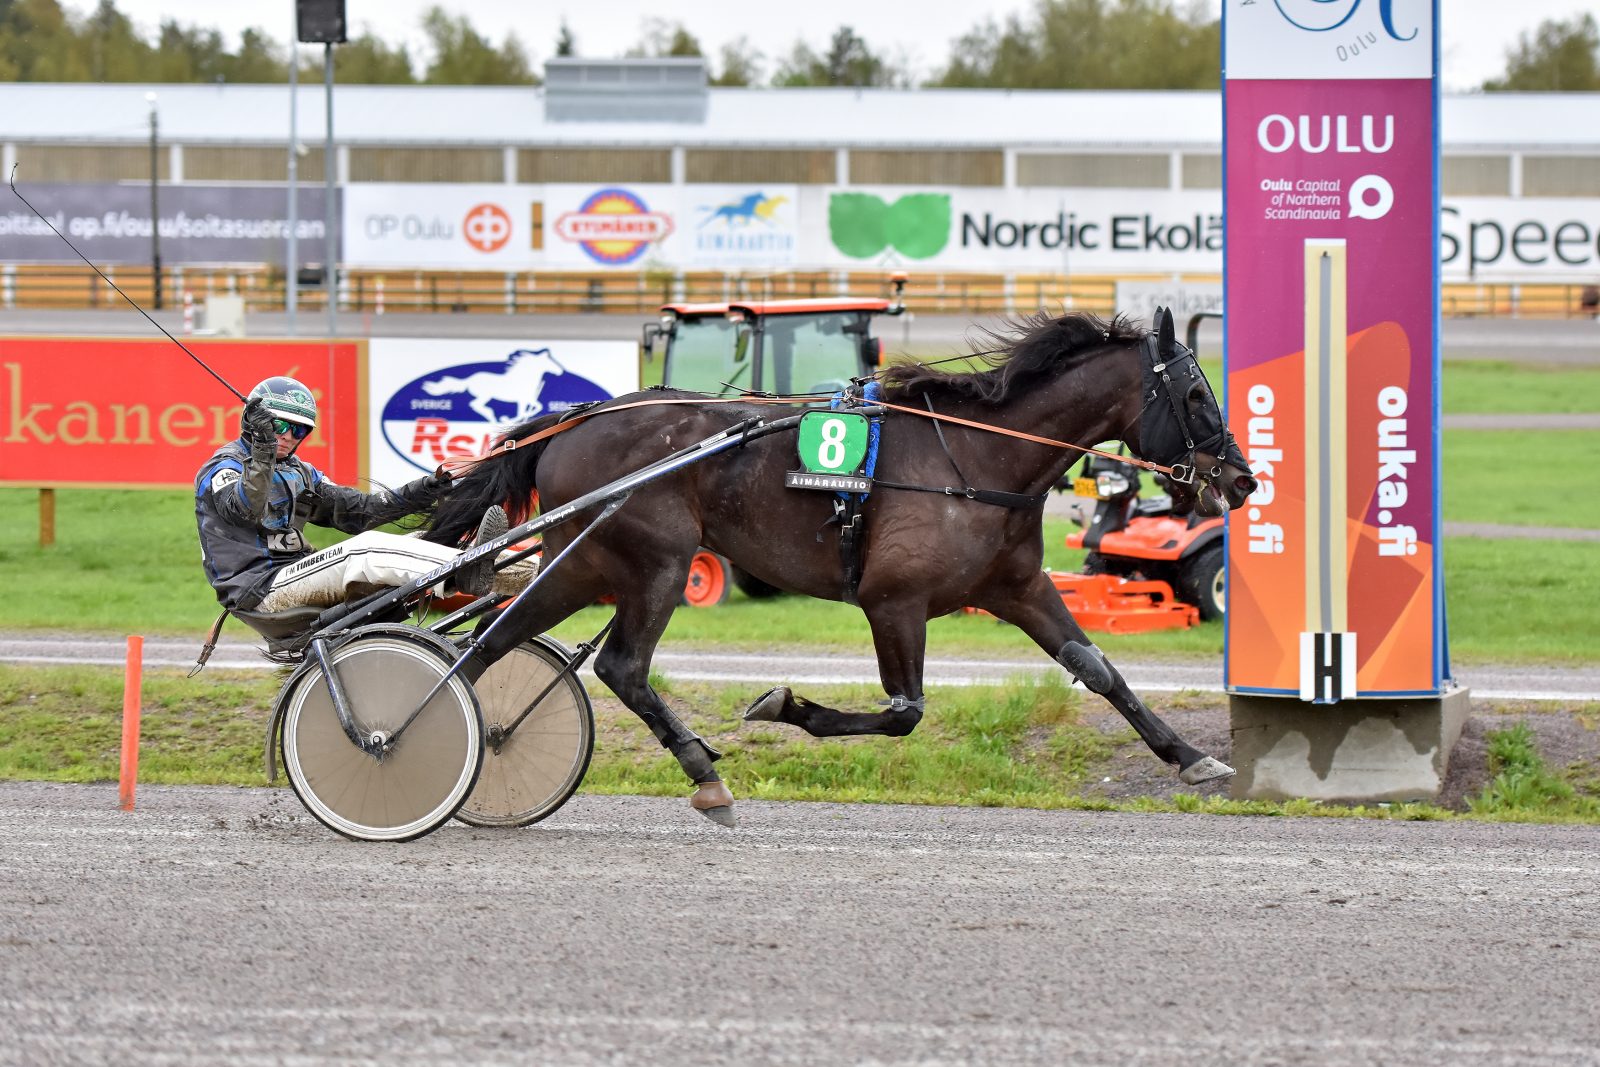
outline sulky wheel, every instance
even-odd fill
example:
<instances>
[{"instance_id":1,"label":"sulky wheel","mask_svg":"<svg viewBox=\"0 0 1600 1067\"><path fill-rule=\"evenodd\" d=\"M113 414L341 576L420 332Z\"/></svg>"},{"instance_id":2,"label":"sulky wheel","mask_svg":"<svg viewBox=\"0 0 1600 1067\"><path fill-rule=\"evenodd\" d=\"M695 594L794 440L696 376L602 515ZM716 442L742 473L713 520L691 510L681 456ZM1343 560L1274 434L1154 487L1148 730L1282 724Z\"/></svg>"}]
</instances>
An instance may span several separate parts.
<instances>
[{"instance_id":1,"label":"sulky wheel","mask_svg":"<svg viewBox=\"0 0 1600 1067\"><path fill-rule=\"evenodd\" d=\"M339 834L362 840L405 841L427 834L451 818L476 783L484 754L482 721L474 689L459 674L450 679L406 726L417 706L456 662L454 647L429 632L405 625L381 624L358 628L328 654L362 738L377 738L379 751L369 753L350 739L342 725L323 668L313 655L283 690L281 744L284 768L296 793L314 817Z\"/></svg>"},{"instance_id":2,"label":"sulky wheel","mask_svg":"<svg viewBox=\"0 0 1600 1067\"><path fill-rule=\"evenodd\" d=\"M475 684L487 728L487 749L477 785L455 817L474 826L527 826L553 813L575 793L588 767L594 745L594 723L591 703L580 679L572 671L556 681L573 654L550 637L537 637L514 649L492 665ZM530 704L533 709L517 723ZM508 736L503 732L516 723Z\"/></svg>"}]
</instances>

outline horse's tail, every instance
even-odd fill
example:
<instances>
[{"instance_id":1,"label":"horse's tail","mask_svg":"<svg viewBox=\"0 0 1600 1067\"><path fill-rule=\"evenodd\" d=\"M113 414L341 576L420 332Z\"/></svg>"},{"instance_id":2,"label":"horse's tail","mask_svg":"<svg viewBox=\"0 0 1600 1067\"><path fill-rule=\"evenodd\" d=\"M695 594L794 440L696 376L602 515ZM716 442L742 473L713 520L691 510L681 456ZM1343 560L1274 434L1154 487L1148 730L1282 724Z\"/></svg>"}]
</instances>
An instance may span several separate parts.
<instances>
[{"instance_id":1,"label":"horse's tail","mask_svg":"<svg viewBox=\"0 0 1600 1067\"><path fill-rule=\"evenodd\" d=\"M424 536L428 541L450 545L459 545L475 532L484 512L496 503L505 507L513 526L525 522L531 513L531 498L535 488L537 463L548 442L547 438L530 445L499 453L480 463L454 481L449 492L435 508L430 528ZM565 413L552 413L515 426L500 438L520 440L558 421Z\"/></svg>"}]
</instances>

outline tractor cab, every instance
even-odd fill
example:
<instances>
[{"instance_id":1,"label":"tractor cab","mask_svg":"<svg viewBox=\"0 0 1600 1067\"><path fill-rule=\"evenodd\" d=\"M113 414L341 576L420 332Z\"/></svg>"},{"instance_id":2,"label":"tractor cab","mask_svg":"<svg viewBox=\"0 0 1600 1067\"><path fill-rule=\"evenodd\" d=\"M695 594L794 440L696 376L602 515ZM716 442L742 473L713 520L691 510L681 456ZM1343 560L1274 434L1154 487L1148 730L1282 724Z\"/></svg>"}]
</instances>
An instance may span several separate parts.
<instances>
[{"instance_id":1,"label":"tractor cab","mask_svg":"<svg viewBox=\"0 0 1600 1067\"><path fill-rule=\"evenodd\" d=\"M882 341L871 333L875 316L902 314L905 274L892 275L893 296L877 299L848 297L668 304L662 307L659 321L644 325L642 343L647 358L663 345L663 385L719 396L748 391L787 395L832 393L844 388L851 379L872 373L882 362Z\"/></svg>"}]
</instances>

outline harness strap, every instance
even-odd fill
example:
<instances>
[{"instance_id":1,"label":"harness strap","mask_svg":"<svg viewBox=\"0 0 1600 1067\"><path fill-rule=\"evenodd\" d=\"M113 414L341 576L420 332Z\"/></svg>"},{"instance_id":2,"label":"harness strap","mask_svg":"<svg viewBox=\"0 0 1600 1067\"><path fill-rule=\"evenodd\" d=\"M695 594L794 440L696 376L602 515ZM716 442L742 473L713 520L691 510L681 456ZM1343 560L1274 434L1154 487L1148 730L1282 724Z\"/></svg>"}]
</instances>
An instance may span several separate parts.
<instances>
[{"instance_id":1,"label":"harness strap","mask_svg":"<svg viewBox=\"0 0 1600 1067\"><path fill-rule=\"evenodd\" d=\"M919 491L963 498L986 504L1011 508L1028 508L1042 505L1049 496L1048 492L1032 495L984 489L924 486L893 482L881 479L874 479L874 488L878 487L910 491Z\"/></svg>"},{"instance_id":2,"label":"harness strap","mask_svg":"<svg viewBox=\"0 0 1600 1067\"><path fill-rule=\"evenodd\" d=\"M186 676L192 678L202 671L218 644L224 624L230 613L229 609L224 609L214 622L197 660Z\"/></svg>"}]
</instances>

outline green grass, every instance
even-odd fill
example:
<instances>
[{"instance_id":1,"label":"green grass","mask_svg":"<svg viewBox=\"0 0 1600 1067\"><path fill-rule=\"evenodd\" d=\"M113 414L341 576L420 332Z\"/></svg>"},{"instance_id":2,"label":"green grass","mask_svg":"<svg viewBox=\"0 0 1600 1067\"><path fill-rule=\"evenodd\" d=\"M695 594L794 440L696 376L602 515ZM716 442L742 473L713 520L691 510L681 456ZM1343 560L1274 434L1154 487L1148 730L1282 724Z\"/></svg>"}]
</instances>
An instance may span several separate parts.
<instances>
[{"instance_id":1,"label":"green grass","mask_svg":"<svg viewBox=\"0 0 1600 1067\"><path fill-rule=\"evenodd\" d=\"M1600 368L1485 361L1451 361L1443 364L1442 383L1442 408L1445 413L1589 413L1600 411Z\"/></svg>"},{"instance_id":2,"label":"green grass","mask_svg":"<svg viewBox=\"0 0 1600 1067\"><path fill-rule=\"evenodd\" d=\"M1525 723L1518 723L1508 729L1487 732L1489 770L1493 777L1481 794L1469 803L1473 813L1512 817L1541 817L1547 814L1562 814L1590 820L1600 819L1600 796L1580 793L1567 778L1550 770L1536 749L1533 734Z\"/></svg>"},{"instance_id":3,"label":"green grass","mask_svg":"<svg viewBox=\"0 0 1600 1067\"><path fill-rule=\"evenodd\" d=\"M30 490L0 489L0 588L11 594L0 600L0 629L48 629L194 636L197 643L218 611L202 575L188 496L183 492L62 490L57 493L57 545L44 549L37 546L37 493ZM1594 546L1579 542L1455 539L1446 542L1444 559L1452 651L1459 662L1600 662L1600 635L1591 624L1592 605L1600 601L1600 568L1593 567ZM861 611L841 604L798 598L756 603L737 594L716 610L681 610L675 614L666 639L680 645L725 645L752 649L818 646L868 652L871 638ZM988 617L959 615L933 620L929 626L929 654L1032 658L1042 654L1017 631ZM1206 656L1221 653L1223 626L1213 622L1190 630L1126 636L1097 635L1096 639L1111 656ZM1064 571L1078 567L1082 555L1061 545L1070 523L1051 519L1046 530L1047 565ZM600 628L611 609L596 607L581 612L554 632L568 641L588 638ZM245 633L235 622L228 632Z\"/></svg>"},{"instance_id":4,"label":"green grass","mask_svg":"<svg viewBox=\"0 0 1600 1067\"><path fill-rule=\"evenodd\" d=\"M1494 781L1465 813L1421 803L1342 808L1307 800L1246 801L1188 793L1109 800L1092 789L1102 776L1121 774L1127 759L1154 760L1131 730L1120 726L1108 732L1083 717L1082 695L1055 682L931 690L930 701L936 708L909 738L810 739L785 728L743 723L739 713L759 693L759 686L714 687L657 678L660 689L694 728L727 753L718 767L738 798L1280 816L1364 817L1400 820L1600 821L1600 802L1588 777L1558 778L1539 763L1523 727L1490 738ZM143 785L264 785L262 750L265 722L280 682L273 676L214 670L192 680L173 670L154 670L144 676L139 782ZM0 665L0 701L9 711L0 720L0 779L94 782L116 780L119 768L122 679L116 668L67 668ZM598 740L583 792L684 797L689 789L680 769L633 716L611 702L597 708ZM819 687L808 695L834 706L862 705L878 695L866 687Z\"/></svg>"},{"instance_id":5,"label":"green grass","mask_svg":"<svg viewBox=\"0 0 1600 1067\"><path fill-rule=\"evenodd\" d=\"M1477 522L1600 529L1600 498L1592 490L1597 481L1592 474L1600 465L1600 432L1581 430L1542 430L1537 432L1501 430L1444 430L1442 455L1443 517L1446 522Z\"/></svg>"}]
</instances>

